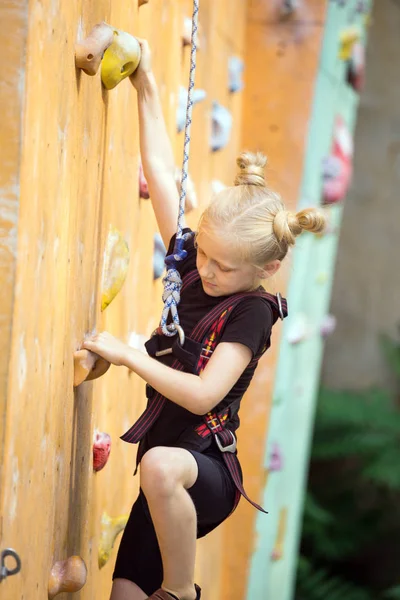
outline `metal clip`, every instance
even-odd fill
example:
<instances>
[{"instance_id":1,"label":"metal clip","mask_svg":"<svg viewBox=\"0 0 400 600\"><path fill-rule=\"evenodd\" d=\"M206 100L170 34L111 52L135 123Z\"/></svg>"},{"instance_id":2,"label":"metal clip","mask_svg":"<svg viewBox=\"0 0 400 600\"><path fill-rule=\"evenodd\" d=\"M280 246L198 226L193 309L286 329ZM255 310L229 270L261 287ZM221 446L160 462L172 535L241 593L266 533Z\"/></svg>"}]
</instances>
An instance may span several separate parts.
<instances>
[{"instance_id":1,"label":"metal clip","mask_svg":"<svg viewBox=\"0 0 400 600\"><path fill-rule=\"evenodd\" d=\"M229 452L233 453L236 451L237 443L236 437L232 431L228 430L231 434L233 441L230 445L224 447L221 443L218 437L218 433L214 435L214 438L218 447L221 452Z\"/></svg>"},{"instance_id":2,"label":"metal clip","mask_svg":"<svg viewBox=\"0 0 400 600\"><path fill-rule=\"evenodd\" d=\"M183 329L180 325L175 325L175 329L178 333L179 337L180 345L183 346L185 341L185 335ZM172 354L172 348L166 348L168 349L157 351L155 354L156 357L164 356L165 355ZM152 335L158 333L158 330L155 330Z\"/></svg>"},{"instance_id":3,"label":"metal clip","mask_svg":"<svg viewBox=\"0 0 400 600\"><path fill-rule=\"evenodd\" d=\"M21 561L16 551L10 548L7 548L1 552L0 565L0 582L10 576L17 574L21 569ZM5 560L8 555L14 558L16 565L13 569L8 569L5 564Z\"/></svg>"},{"instance_id":4,"label":"metal clip","mask_svg":"<svg viewBox=\"0 0 400 600\"><path fill-rule=\"evenodd\" d=\"M278 292L276 295L278 306L279 313L281 320L284 320L285 317L284 316L282 302L282 297L280 293Z\"/></svg>"}]
</instances>

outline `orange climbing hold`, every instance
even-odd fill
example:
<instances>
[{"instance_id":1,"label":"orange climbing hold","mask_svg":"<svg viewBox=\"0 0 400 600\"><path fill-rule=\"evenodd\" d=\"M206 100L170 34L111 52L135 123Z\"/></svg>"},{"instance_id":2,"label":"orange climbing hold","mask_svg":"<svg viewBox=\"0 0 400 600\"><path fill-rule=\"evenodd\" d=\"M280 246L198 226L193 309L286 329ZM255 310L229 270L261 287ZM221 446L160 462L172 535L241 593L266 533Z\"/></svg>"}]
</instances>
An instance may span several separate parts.
<instances>
[{"instance_id":1,"label":"orange climbing hold","mask_svg":"<svg viewBox=\"0 0 400 600\"><path fill-rule=\"evenodd\" d=\"M49 579L48 588L48 598L51 600L61 593L65 592L70 593L79 591L86 584L87 572L86 564L80 556L71 556L66 560L58 561L53 565Z\"/></svg>"},{"instance_id":2,"label":"orange climbing hold","mask_svg":"<svg viewBox=\"0 0 400 600\"><path fill-rule=\"evenodd\" d=\"M76 67L81 69L87 74L91 76L95 75L98 70L105 51L112 43L114 38L113 28L104 22L95 25L87 37L75 46L75 61Z\"/></svg>"},{"instance_id":3,"label":"orange climbing hold","mask_svg":"<svg viewBox=\"0 0 400 600\"><path fill-rule=\"evenodd\" d=\"M83 381L87 381L95 379L103 375L110 367L110 363L98 355L85 349L81 349L74 353L74 387L80 385Z\"/></svg>"}]
</instances>

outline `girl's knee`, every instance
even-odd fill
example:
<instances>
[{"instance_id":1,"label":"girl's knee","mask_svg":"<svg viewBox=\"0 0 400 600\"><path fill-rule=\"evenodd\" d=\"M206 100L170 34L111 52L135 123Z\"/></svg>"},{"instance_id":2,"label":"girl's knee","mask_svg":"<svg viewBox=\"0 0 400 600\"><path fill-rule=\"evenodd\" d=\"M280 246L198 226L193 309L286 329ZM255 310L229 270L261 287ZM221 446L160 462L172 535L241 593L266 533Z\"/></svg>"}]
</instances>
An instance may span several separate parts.
<instances>
[{"instance_id":1,"label":"girl's knee","mask_svg":"<svg viewBox=\"0 0 400 600\"><path fill-rule=\"evenodd\" d=\"M140 468L141 486L146 496L150 493L167 496L172 494L179 487L189 487L194 484L197 477L197 465L194 459L190 453L182 449L163 447L162 446L152 448L143 455Z\"/></svg>"},{"instance_id":2,"label":"girl's knee","mask_svg":"<svg viewBox=\"0 0 400 600\"><path fill-rule=\"evenodd\" d=\"M170 449L163 447L154 447L145 453L141 461L140 470L141 486L145 494L152 493L157 493L161 495L169 495L174 491L179 483L178 471L172 459Z\"/></svg>"}]
</instances>

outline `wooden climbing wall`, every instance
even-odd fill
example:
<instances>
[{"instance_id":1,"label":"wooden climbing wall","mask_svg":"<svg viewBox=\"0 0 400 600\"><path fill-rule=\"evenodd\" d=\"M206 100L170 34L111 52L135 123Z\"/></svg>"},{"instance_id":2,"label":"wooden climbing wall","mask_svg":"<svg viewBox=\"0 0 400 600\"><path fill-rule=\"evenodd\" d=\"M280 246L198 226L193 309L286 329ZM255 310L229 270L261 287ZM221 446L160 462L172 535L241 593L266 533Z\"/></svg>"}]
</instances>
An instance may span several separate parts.
<instances>
[{"instance_id":1,"label":"wooden climbing wall","mask_svg":"<svg viewBox=\"0 0 400 600\"><path fill-rule=\"evenodd\" d=\"M102 88L99 75L92 78L74 69L74 46L102 19L121 29L149 39L167 123L175 147L177 164L181 163L183 134L176 135L176 107L179 85L187 85L188 48L183 50L180 37L183 18L191 15L191 1L154 0L138 9L136 2L80 1L69 3L53 0L1 4L4 46L10 49L7 93L0 101L9 129L2 131L2 186L11 193L1 198L2 375L0 402L1 493L0 548L14 547L22 561L21 573L0 582L2 600L46 598L49 572L55 561L80 554L88 566L87 584L76 596L82 600L108 599L116 547L104 569L97 568L102 515L116 517L128 512L137 493L138 479L132 478L136 450L118 439L145 407L144 383L126 370L113 367L102 380L73 389L72 355L88 331L107 329L128 342L132 333L149 335L159 321L161 285L153 282L153 234L157 230L150 203L138 199L138 131L135 93L127 80L109 93ZM205 87L209 97L194 109L191 169L202 205L209 201L213 177L231 184L235 171L234 159L240 148L241 95L230 96L227 89L227 60L231 53L243 54L246 3L242 0L218 2L201 1L202 48L198 57L197 87ZM130 269L123 290L104 313L100 313L100 280L106 236L111 225L120 229L131 249ZM233 112L235 127L229 147L214 155L208 151L212 100L226 104ZM217 598L219 592L209 575L219 581L221 550L217 545L220 533L199 549L198 578L210 598ZM103 472L92 473L92 438L96 428L112 435L111 457ZM189 217L194 227L200 211Z\"/></svg>"}]
</instances>

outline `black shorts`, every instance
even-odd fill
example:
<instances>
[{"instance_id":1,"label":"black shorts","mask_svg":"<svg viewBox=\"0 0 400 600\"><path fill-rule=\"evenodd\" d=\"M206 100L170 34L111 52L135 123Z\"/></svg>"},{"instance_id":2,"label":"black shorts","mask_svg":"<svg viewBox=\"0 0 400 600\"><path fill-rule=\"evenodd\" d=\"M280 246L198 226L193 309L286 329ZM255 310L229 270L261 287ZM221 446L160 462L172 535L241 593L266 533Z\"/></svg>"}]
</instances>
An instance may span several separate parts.
<instances>
[{"instance_id":1,"label":"black shorts","mask_svg":"<svg viewBox=\"0 0 400 600\"><path fill-rule=\"evenodd\" d=\"M145 496L141 490L133 506L120 543L113 578L122 578L130 580L137 584L146 594L150 595L161 586L163 579L163 567L158 543ZM235 506L238 498L238 493L225 465L221 460L214 457L212 453L201 453L194 451L190 451L198 464L198 477L195 483L188 491L194 503L197 513L198 527L197 538L202 537L214 529L227 518Z\"/></svg>"}]
</instances>

